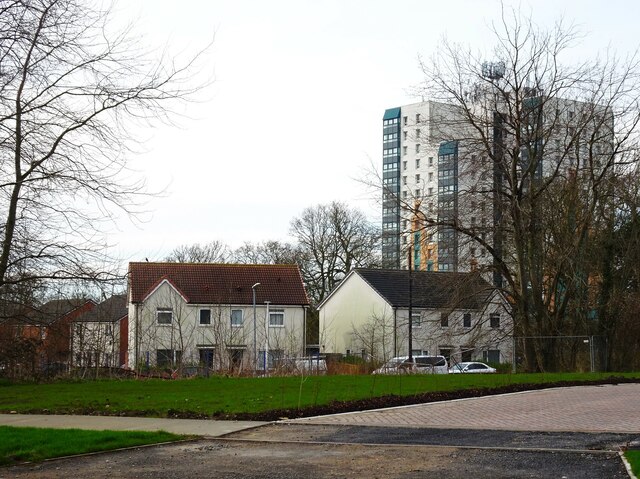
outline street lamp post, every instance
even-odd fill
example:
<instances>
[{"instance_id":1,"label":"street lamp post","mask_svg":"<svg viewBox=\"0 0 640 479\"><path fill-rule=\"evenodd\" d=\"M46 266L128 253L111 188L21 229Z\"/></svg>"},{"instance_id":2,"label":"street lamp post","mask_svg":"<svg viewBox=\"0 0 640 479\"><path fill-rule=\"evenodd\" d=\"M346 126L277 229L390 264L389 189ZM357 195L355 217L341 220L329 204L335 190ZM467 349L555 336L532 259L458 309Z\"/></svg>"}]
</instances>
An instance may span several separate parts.
<instances>
[{"instance_id":1,"label":"street lamp post","mask_svg":"<svg viewBox=\"0 0 640 479\"><path fill-rule=\"evenodd\" d=\"M256 310L256 288L262 283L257 282L252 286L253 304L253 326L254 338L253 342L254 350L254 370L257 371L257 333Z\"/></svg>"},{"instance_id":2,"label":"street lamp post","mask_svg":"<svg viewBox=\"0 0 640 479\"><path fill-rule=\"evenodd\" d=\"M265 333L265 341L264 364L264 372L266 377L268 374L268 365L269 343L268 345L269 337L270 315L269 309L270 301L265 301L266 307Z\"/></svg>"}]
</instances>

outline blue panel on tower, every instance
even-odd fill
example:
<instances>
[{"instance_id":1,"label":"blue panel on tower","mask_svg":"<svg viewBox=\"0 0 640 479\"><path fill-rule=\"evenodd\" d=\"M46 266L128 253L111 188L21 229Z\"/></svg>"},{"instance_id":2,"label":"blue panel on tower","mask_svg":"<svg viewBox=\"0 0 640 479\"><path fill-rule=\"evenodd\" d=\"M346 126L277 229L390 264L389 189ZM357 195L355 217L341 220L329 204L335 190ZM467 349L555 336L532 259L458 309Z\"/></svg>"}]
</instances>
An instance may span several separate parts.
<instances>
[{"instance_id":1,"label":"blue panel on tower","mask_svg":"<svg viewBox=\"0 0 640 479\"><path fill-rule=\"evenodd\" d=\"M397 107L399 108L394 108L385 110L385 113L383 119L384 120L399 118L401 113L401 108Z\"/></svg>"}]
</instances>

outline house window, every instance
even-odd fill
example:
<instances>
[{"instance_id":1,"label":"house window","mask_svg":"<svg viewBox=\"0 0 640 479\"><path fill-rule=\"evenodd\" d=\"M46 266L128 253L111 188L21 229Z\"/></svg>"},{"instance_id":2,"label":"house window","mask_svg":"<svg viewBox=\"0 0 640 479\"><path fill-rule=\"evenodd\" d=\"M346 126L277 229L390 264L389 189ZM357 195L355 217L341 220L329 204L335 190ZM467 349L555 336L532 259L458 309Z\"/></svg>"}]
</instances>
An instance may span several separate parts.
<instances>
[{"instance_id":1,"label":"house window","mask_svg":"<svg viewBox=\"0 0 640 479\"><path fill-rule=\"evenodd\" d=\"M214 358L214 348L200 348L199 351L199 361L202 366L209 368L213 368Z\"/></svg>"},{"instance_id":2,"label":"house window","mask_svg":"<svg viewBox=\"0 0 640 479\"><path fill-rule=\"evenodd\" d=\"M441 327L447 327L449 326L448 315L447 313L441 313L440 319L441 323Z\"/></svg>"},{"instance_id":3,"label":"house window","mask_svg":"<svg viewBox=\"0 0 640 479\"><path fill-rule=\"evenodd\" d=\"M420 153L420 144L416 144L415 147L415 151L416 153Z\"/></svg>"},{"instance_id":4,"label":"house window","mask_svg":"<svg viewBox=\"0 0 640 479\"><path fill-rule=\"evenodd\" d=\"M420 182L420 174L416 174L415 177L415 179L416 183Z\"/></svg>"},{"instance_id":5,"label":"house window","mask_svg":"<svg viewBox=\"0 0 640 479\"><path fill-rule=\"evenodd\" d=\"M449 361L450 364L451 360L451 354L453 350L451 347L440 347L439 350L439 354L442 356L444 356L448 363Z\"/></svg>"},{"instance_id":6,"label":"house window","mask_svg":"<svg viewBox=\"0 0 640 479\"><path fill-rule=\"evenodd\" d=\"M406 156L407 154L407 146L403 146L403 156Z\"/></svg>"},{"instance_id":7,"label":"house window","mask_svg":"<svg viewBox=\"0 0 640 479\"><path fill-rule=\"evenodd\" d=\"M284 350L280 349L273 350L269 350L267 355L265 350L258 351L258 369L265 369L265 353L268 357L267 365L269 369L279 368L283 366Z\"/></svg>"},{"instance_id":8,"label":"house window","mask_svg":"<svg viewBox=\"0 0 640 479\"><path fill-rule=\"evenodd\" d=\"M171 325L173 318L173 312L171 308L157 308L156 314L157 324L160 325Z\"/></svg>"},{"instance_id":9,"label":"house window","mask_svg":"<svg viewBox=\"0 0 640 479\"><path fill-rule=\"evenodd\" d=\"M407 183L407 176L403 176L402 179L403 185L406 185Z\"/></svg>"},{"instance_id":10,"label":"house window","mask_svg":"<svg viewBox=\"0 0 640 479\"><path fill-rule=\"evenodd\" d=\"M408 116L404 116L403 119L403 124L406 125L408 124Z\"/></svg>"},{"instance_id":11,"label":"house window","mask_svg":"<svg viewBox=\"0 0 640 479\"><path fill-rule=\"evenodd\" d=\"M472 327L471 326L471 314L469 313L464 313L463 318L463 327L468 328Z\"/></svg>"},{"instance_id":12,"label":"house window","mask_svg":"<svg viewBox=\"0 0 640 479\"><path fill-rule=\"evenodd\" d=\"M429 181L433 181L434 180L434 176L433 172L430 172L428 176Z\"/></svg>"},{"instance_id":13,"label":"house window","mask_svg":"<svg viewBox=\"0 0 640 479\"><path fill-rule=\"evenodd\" d=\"M406 171L407 167L407 161L403 161L403 170Z\"/></svg>"},{"instance_id":14,"label":"house window","mask_svg":"<svg viewBox=\"0 0 640 479\"><path fill-rule=\"evenodd\" d=\"M433 195L433 188L431 187L429 188L428 189L428 193L429 195Z\"/></svg>"},{"instance_id":15,"label":"house window","mask_svg":"<svg viewBox=\"0 0 640 479\"><path fill-rule=\"evenodd\" d=\"M227 349L229 359L229 363L230 369L235 370L239 369L242 365L243 358L244 354L244 347L239 347L232 346Z\"/></svg>"},{"instance_id":16,"label":"house window","mask_svg":"<svg viewBox=\"0 0 640 479\"><path fill-rule=\"evenodd\" d=\"M428 161L429 166L433 166L433 157L430 157L429 156Z\"/></svg>"},{"instance_id":17,"label":"house window","mask_svg":"<svg viewBox=\"0 0 640 479\"><path fill-rule=\"evenodd\" d=\"M181 355L182 351L178 350L166 349L158 349L156 352L156 365L160 368L165 367L169 367L175 364L179 364L181 360Z\"/></svg>"},{"instance_id":18,"label":"house window","mask_svg":"<svg viewBox=\"0 0 640 479\"><path fill-rule=\"evenodd\" d=\"M412 319L412 328L420 328L421 326L421 314L419 313L412 313L411 317Z\"/></svg>"},{"instance_id":19,"label":"house window","mask_svg":"<svg viewBox=\"0 0 640 479\"><path fill-rule=\"evenodd\" d=\"M420 117L421 117L420 113L417 113L416 116L416 123L420 122Z\"/></svg>"},{"instance_id":20,"label":"house window","mask_svg":"<svg viewBox=\"0 0 640 479\"><path fill-rule=\"evenodd\" d=\"M461 361L464 362L469 362L473 360L473 353L475 348L474 347L470 345L465 345L467 346L462 346L461 351Z\"/></svg>"},{"instance_id":21,"label":"house window","mask_svg":"<svg viewBox=\"0 0 640 479\"><path fill-rule=\"evenodd\" d=\"M284 327L284 309L272 309L269 314L269 327Z\"/></svg>"},{"instance_id":22,"label":"house window","mask_svg":"<svg viewBox=\"0 0 640 479\"><path fill-rule=\"evenodd\" d=\"M238 309L235 309L231 310L231 326L234 327L241 327L243 324L243 311Z\"/></svg>"},{"instance_id":23,"label":"house window","mask_svg":"<svg viewBox=\"0 0 640 479\"><path fill-rule=\"evenodd\" d=\"M416 189L415 191L415 195L416 197L420 197L421 193L421 190L420 189Z\"/></svg>"},{"instance_id":24,"label":"house window","mask_svg":"<svg viewBox=\"0 0 640 479\"><path fill-rule=\"evenodd\" d=\"M420 168L420 160L419 158L415 160L416 168Z\"/></svg>"},{"instance_id":25,"label":"house window","mask_svg":"<svg viewBox=\"0 0 640 479\"><path fill-rule=\"evenodd\" d=\"M490 327L492 328L496 328L500 327L500 314L498 313L491 313L490 316Z\"/></svg>"},{"instance_id":26,"label":"house window","mask_svg":"<svg viewBox=\"0 0 640 479\"><path fill-rule=\"evenodd\" d=\"M500 363L500 350L494 349L496 350L492 350L484 351L483 354L483 360L490 363Z\"/></svg>"},{"instance_id":27,"label":"house window","mask_svg":"<svg viewBox=\"0 0 640 479\"><path fill-rule=\"evenodd\" d=\"M199 324L202 325L210 325L211 323L211 310L209 309L200 309L199 312Z\"/></svg>"},{"instance_id":28,"label":"house window","mask_svg":"<svg viewBox=\"0 0 640 479\"><path fill-rule=\"evenodd\" d=\"M420 129L416 129L416 138L420 138Z\"/></svg>"},{"instance_id":29,"label":"house window","mask_svg":"<svg viewBox=\"0 0 640 479\"><path fill-rule=\"evenodd\" d=\"M408 133L406 132L408 131L403 131L403 140L407 140Z\"/></svg>"}]
</instances>

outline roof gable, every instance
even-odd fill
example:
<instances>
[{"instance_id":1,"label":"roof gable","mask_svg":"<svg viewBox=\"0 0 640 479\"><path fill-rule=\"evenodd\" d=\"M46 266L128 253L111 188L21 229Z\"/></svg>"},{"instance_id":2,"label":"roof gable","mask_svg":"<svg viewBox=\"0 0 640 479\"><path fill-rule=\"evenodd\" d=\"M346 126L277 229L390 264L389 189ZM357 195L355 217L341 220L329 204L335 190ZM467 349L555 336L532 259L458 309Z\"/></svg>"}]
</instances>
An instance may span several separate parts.
<instances>
[{"instance_id":1,"label":"roof gable","mask_svg":"<svg viewBox=\"0 0 640 479\"><path fill-rule=\"evenodd\" d=\"M309 304L298 265L254 265L232 264L190 263L167 263L133 262L129 265L130 297L131 303L142 303L150 292L165 280L181 294L189 304L252 304L253 300L252 286L257 283L261 283L256 289L256 303L269 301L273 304L305 306Z\"/></svg>"},{"instance_id":2,"label":"roof gable","mask_svg":"<svg viewBox=\"0 0 640 479\"><path fill-rule=\"evenodd\" d=\"M59 320L63 319L72 313L81 309L86 310L93 307L96 303L92 300L84 298L75 298L73 299L59 299L51 300L39 307L34 309L32 314L29 316L32 321L37 324L52 324Z\"/></svg>"},{"instance_id":3,"label":"roof gable","mask_svg":"<svg viewBox=\"0 0 640 479\"><path fill-rule=\"evenodd\" d=\"M325 304L329 302L347 282L352 281L358 278L368 287L374 292L385 302L389 303L389 307L394 305L390 304L388 298L383 295L375 288L363 277L358 272L360 271L357 269L352 269L333 289L323 300L317 307L319 310L323 308Z\"/></svg>"},{"instance_id":4,"label":"roof gable","mask_svg":"<svg viewBox=\"0 0 640 479\"><path fill-rule=\"evenodd\" d=\"M405 308L409 306L409 282L411 277L412 286L411 290L412 294L411 307L430 309L481 309L495 289L476 273L434 272L426 271L391 270L377 269L356 269L357 273L392 306L398 308Z\"/></svg>"},{"instance_id":5,"label":"roof gable","mask_svg":"<svg viewBox=\"0 0 640 479\"><path fill-rule=\"evenodd\" d=\"M82 314L75 319L76 322L115 322L127 316L128 315L127 304L127 299L125 294L114 295L100 303L92 309Z\"/></svg>"}]
</instances>

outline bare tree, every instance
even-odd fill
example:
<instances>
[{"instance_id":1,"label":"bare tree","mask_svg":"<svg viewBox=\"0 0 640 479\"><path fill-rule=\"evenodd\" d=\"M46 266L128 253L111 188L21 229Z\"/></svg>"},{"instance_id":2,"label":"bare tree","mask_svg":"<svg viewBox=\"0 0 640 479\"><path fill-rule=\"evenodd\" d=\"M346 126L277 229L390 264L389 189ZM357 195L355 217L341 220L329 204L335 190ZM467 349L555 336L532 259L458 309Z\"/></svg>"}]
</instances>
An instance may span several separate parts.
<instances>
[{"instance_id":1,"label":"bare tree","mask_svg":"<svg viewBox=\"0 0 640 479\"><path fill-rule=\"evenodd\" d=\"M364 351L363 359L373 364L386 363L394 354L394 325L393 318L388 315L373 314L366 323L359 325L352 324L351 333L353 343L357 351ZM405 328L399 328L402 336Z\"/></svg>"},{"instance_id":2,"label":"bare tree","mask_svg":"<svg viewBox=\"0 0 640 479\"><path fill-rule=\"evenodd\" d=\"M178 262L182 263L186 262L197 263L227 263L230 257L230 252L228 246L220 241L216 240L205 244L182 245L174 249L164 260L168 262Z\"/></svg>"},{"instance_id":3,"label":"bare tree","mask_svg":"<svg viewBox=\"0 0 640 479\"><path fill-rule=\"evenodd\" d=\"M429 132L441 148L439 175L452 172L440 181L438 205L429 205L426 197L397 198L413 231L437 231L440 238L451 236L457 267L483 270L506 292L514 307L516 335L541 337L588 333L588 321L595 306L593 290L595 271L590 267L588 255L594 234L611 213L612 178L637 164L640 87L640 66L635 56L624 62L610 55L586 61L566 63L569 50L580 40L580 31L560 23L545 31L517 12L507 10L493 30L495 45L489 57L445 40L432 60L421 63L425 77L422 93L438 103L433 116L421 130ZM552 370L558 343L532 340L522 352L528 369ZM465 264L464 256L476 249L487 253L487 259ZM439 248L440 263L446 252ZM451 202L444 201L451 192Z\"/></svg>"},{"instance_id":4,"label":"bare tree","mask_svg":"<svg viewBox=\"0 0 640 479\"><path fill-rule=\"evenodd\" d=\"M638 354L640 331L637 319L640 312L640 174L637 170L616 179L615 192L613 196L614 207L610 211L606 224L595 232L595 237L588 253L593 269L599 273L595 279L593 287L597 300L598 308L592 326L592 333L605 339L609 347L600 349L599 360L610 370L636 370L640 365Z\"/></svg>"},{"instance_id":5,"label":"bare tree","mask_svg":"<svg viewBox=\"0 0 640 479\"><path fill-rule=\"evenodd\" d=\"M296 246L289 243L273 240L269 240L261 243L255 243L247 242L234 251L233 256L234 260L238 263L245 264L296 264L300 262L301 256L301 252Z\"/></svg>"},{"instance_id":6,"label":"bare tree","mask_svg":"<svg viewBox=\"0 0 640 479\"><path fill-rule=\"evenodd\" d=\"M302 273L308 292L315 303L321 302L324 298L353 267L371 267L379 265L378 249L379 241L379 231L365 217L363 213L342 203L334 202L329 204L306 208L300 216L291 221L291 234L296 238L298 247L302 255L300 265Z\"/></svg>"},{"instance_id":7,"label":"bare tree","mask_svg":"<svg viewBox=\"0 0 640 479\"><path fill-rule=\"evenodd\" d=\"M0 289L3 294L20 283L71 278L103 278L112 274L98 266L104 263L105 245L100 226L122 212L135 215L145 191L143 181L136 180L127 169L127 154L136 141L135 128L147 126L157 120L168 120L174 101L187 99L204 85L191 77L198 55L182 62L169 58L154 59L127 30L114 33L110 26L110 13L80 0L1 0L0 5L0 137L0 211Z\"/></svg>"}]
</instances>

